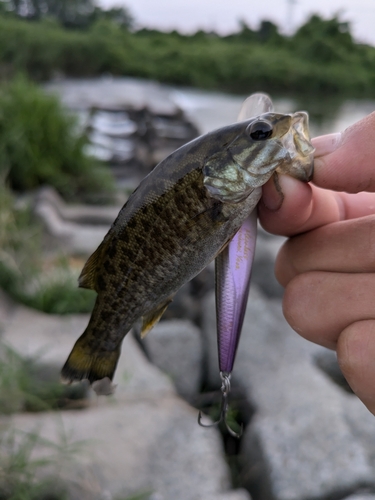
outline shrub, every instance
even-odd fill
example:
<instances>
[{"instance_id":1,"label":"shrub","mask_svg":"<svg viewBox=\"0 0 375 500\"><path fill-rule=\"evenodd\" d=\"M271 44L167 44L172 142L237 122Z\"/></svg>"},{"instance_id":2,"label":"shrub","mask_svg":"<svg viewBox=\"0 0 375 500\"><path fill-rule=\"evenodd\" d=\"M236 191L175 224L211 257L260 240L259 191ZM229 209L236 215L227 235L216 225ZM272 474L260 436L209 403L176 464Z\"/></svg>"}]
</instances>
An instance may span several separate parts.
<instances>
[{"instance_id":1,"label":"shrub","mask_svg":"<svg viewBox=\"0 0 375 500\"><path fill-rule=\"evenodd\" d=\"M0 175L5 177L12 189L23 192L45 184L54 186L62 196L68 199L91 199L98 195L111 193L113 189L113 181L110 172L83 153L83 147L87 141L84 135L77 135L76 119L66 113L56 97L48 95L24 77L19 77L0 88Z\"/></svg>"}]
</instances>

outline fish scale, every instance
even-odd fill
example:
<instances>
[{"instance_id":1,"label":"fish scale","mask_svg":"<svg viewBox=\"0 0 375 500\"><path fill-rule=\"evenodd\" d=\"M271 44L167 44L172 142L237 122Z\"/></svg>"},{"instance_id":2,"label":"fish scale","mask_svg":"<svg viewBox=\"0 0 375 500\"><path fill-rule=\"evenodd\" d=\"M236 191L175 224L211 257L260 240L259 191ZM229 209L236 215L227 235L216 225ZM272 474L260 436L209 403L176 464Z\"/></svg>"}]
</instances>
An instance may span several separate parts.
<instances>
[{"instance_id":1,"label":"fish scale","mask_svg":"<svg viewBox=\"0 0 375 500\"><path fill-rule=\"evenodd\" d=\"M214 259L236 232L258 202L261 192L257 187L267 181L278 167L286 169L291 157L289 149L283 146L284 136L299 133L293 126L294 115L271 114L228 126L200 137L180 148L160 163L141 183L121 210L102 243L86 263L79 279L79 286L96 290L98 294L88 326L76 343L62 370L62 377L69 382L86 378L91 382L107 377L112 380L120 352L122 339L139 318L143 318L142 333L146 334L159 319L173 296L181 286L195 276ZM272 137L261 143L252 139L249 134L249 128L255 125L266 120L274 126ZM252 162L260 165L260 174L249 172ZM306 165L311 162L307 157Z\"/></svg>"}]
</instances>

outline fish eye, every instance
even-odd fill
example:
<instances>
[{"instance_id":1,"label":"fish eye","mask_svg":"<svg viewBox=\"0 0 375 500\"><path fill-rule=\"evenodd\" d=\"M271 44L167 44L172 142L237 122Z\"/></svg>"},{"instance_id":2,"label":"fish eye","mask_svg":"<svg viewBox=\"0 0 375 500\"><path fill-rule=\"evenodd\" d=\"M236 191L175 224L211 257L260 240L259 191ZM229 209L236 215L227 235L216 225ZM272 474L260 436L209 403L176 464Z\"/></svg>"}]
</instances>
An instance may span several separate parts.
<instances>
[{"instance_id":1,"label":"fish eye","mask_svg":"<svg viewBox=\"0 0 375 500\"><path fill-rule=\"evenodd\" d=\"M269 122L260 120L252 123L248 126L247 131L249 135L253 140L257 141L261 141L266 139L270 137L272 134L273 129L271 124Z\"/></svg>"}]
</instances>

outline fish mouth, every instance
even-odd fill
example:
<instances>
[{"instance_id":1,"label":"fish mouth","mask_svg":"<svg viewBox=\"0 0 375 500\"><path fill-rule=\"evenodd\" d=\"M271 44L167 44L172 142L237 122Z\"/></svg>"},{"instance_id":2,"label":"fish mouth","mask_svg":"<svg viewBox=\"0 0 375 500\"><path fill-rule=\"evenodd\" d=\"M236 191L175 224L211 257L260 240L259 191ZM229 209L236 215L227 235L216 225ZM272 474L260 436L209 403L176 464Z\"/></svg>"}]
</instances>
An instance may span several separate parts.
<instances>
[{"instance_id":1,"label":"fish mouth","mask_svg":"<svg viewBox=\"0 0 375 500\"><path fill-rule=\"evenodd\" d=\"M305 112L297 112L289 116L291 117L291 125L288 133L284 135L281 139L282 144L289 152L291 160L291 166L288 167L288 171L284 171L279 173L286 173L304 182L308 182L313 179L314 167L314 159L313 155L315 150L311 143L308 122L308 114Z\"/></svg>"},{"instance_id":2,"label":"fish mouth","mask_svg":"<svg viewBox=\"0 0 375 500\"><path fill-rule=\"evenodd\" d=\"M295 141L298 148L299 152L305 156L312 154L315 150L311 143L308 122L308 114L305 112L297 112L292 115L292 129L293 127Z\"/></svg>"}]
</instances>

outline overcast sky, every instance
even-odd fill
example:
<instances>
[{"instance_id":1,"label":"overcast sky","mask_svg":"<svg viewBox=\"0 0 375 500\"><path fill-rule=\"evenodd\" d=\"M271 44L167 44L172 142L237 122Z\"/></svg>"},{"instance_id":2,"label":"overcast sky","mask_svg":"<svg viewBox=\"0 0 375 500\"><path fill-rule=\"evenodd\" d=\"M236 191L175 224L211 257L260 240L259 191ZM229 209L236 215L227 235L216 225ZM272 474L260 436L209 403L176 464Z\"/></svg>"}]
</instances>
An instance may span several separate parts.
<instances>
[{"instance_id":1,"label":"overcast sky","mask_svg":"<svg viewBox=\"0 0 375 500\"><path fill-rule=\"evenodd\" d=\"M105 7L124 5L128 7L137 22L138 26L143 26L165 30L177 29L183 32L191 32L201 28L207 30L214 30L223 34L235 31L238 26L238 20L243 19L253 28L257 27L260 20L267 19L271 20L279 26L283 32L289 32L300 25L313 13L318 13L325 17L329 17L340 12L342 19L351 22L352 32L357 40L363 41L375 45L375 0L231 0L99 0L100 4Z\"/></svg>"}]
</instances>

